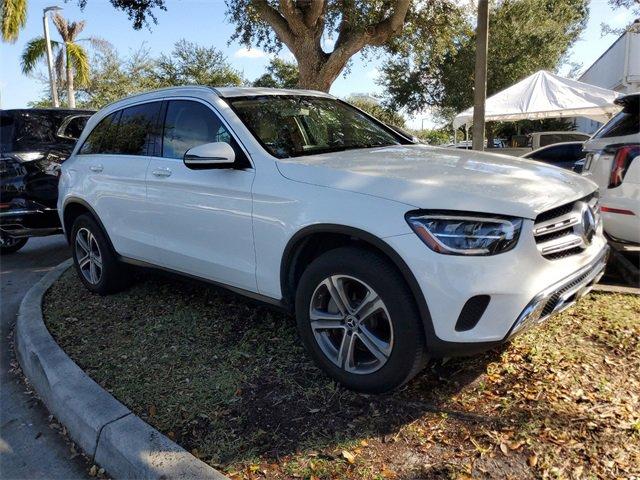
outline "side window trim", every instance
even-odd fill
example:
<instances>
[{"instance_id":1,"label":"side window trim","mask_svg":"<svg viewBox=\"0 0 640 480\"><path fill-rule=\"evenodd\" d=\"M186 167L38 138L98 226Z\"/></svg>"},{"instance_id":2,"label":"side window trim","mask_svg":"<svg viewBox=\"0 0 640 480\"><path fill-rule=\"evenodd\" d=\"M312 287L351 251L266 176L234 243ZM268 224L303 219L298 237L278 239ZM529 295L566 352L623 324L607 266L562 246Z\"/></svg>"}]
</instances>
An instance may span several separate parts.
<instances>
[{"instance_id":1,"label":"side window trim","mask_svg":"<svg viewBox=\"0 0 640 480\"><path fill-rule=\"evenodd\" d=\"M161 110L162 126L161 137L162 135L160 155L155 157L166 159L162 154L164 146L164 129L167 111L168 102L181 100L186 101L194 101L202 104L210 110L215 115L222 125L226 128L241 150L248 164L244 169L255 169L254 163L245 146L236 133L214 105L207 101L197 97L182 96L163 97L163 106L164 110Z\"/></svg>"}]
</instances>

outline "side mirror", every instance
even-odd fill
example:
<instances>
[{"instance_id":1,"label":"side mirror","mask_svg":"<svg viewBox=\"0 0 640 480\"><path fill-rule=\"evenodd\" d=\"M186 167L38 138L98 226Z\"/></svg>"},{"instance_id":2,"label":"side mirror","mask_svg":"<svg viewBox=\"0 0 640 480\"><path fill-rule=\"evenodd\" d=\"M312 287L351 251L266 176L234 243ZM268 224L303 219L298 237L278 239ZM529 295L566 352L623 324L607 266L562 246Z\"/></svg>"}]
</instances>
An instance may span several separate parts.
<instances>
[{"instance_id":1,"label":"side mirror","mask_svg":"<svg viewBox=\"0 0 640 480\"><path fill-rule=\"evenodd\" d=\"M194 147L186 151L183 160L185 164L188 168L195 169L228 168L232 167L235 162L235 153L233 149L228 143L222 142L213 142Z\"/></svg>"}]
</instances>

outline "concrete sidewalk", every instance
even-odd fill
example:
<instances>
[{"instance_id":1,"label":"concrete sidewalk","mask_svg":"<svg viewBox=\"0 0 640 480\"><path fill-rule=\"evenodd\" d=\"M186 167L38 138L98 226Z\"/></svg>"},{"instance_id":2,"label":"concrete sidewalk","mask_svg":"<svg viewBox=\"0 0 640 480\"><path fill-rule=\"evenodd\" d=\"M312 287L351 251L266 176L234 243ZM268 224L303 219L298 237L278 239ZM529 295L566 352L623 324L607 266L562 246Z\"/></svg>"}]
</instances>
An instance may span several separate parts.
<instances>
[{"instance_id":1,"label":"concrete sidewalk","mask_svg":"<svg viewBox=\"0 0 640 480\"><path fill-rule=\"evenodd\" d=\"M4 479L72 479L89 478L86 465L80 455L72 459L72 454L65 439L49 426L49 413L40 402L25 392L25 385L19 377L10 371L11 363L16 361L14 352L10 345L9 336L14 326L19 305L25 293L52 268L69 256L68 246L61 235L31 239L20 252L0 257L0 275L1 279L0 296L1 301L0 354L0 477Z\"/></svg>"}]
</instances>

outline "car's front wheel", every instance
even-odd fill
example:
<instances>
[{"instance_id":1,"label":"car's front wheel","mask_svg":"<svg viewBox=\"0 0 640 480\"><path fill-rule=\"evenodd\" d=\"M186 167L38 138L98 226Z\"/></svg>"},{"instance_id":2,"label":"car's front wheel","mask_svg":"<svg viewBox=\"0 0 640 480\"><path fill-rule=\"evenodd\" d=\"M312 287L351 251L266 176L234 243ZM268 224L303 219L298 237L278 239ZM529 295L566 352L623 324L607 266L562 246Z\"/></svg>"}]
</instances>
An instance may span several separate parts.
<instances>
[{"instance_id":1,"label":"car's front wheel","mask_svg":"<svg viewBox=\"0 0 640 480\"><path fill-rule=\"evenodd\" d=\"M128 286L130 278L126 266L119 262L116 254L108 241L105 233L95 220L88 213L80 216L74 222L71 235L72 254L76 270L85 287L91 291L103 295L117 292Z\"/></svg>"},{"instance_id":2,"label":"car's front wheel","mask_svg":"<svg viewBox=\"0 0 640 480\"><path fill-rule=\"evenodd\" d=\"M0 253L4 254L8 254L16 252L22 248L27 242L29 238L18 238L12 237L2 234L0 237Z\"/></svg>"},{"instance_id":3,"label":"car's front wheel","mask_svg":"<svg viewBox=\"0 0 640 480\"><path fill-rule=\"evenodd\" d=\"M300 279L296 297L296 314L299 334L318 365L333 378L350 389L370 393L384 392L404 384L420 371L426 361L424 334L413 296L396 268L385 258L373 252L351 247L344 247L327 252L312 262Z\"/></svg>"}]
</instances>

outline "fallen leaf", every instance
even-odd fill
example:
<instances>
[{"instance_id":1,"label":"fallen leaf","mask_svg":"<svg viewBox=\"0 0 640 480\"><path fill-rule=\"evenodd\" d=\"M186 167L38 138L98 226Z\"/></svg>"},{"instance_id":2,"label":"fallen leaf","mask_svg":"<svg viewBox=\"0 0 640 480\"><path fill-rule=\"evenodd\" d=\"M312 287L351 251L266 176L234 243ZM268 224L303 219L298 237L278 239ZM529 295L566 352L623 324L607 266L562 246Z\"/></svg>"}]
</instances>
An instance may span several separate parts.
<instances>
[{"instance_id":1,"label":"fallen leaf","mask_svg":"<svg viewBox=\"0 0 640 480\"><path fill-rule=\"evenodd\" d=\"M509 450L507 444L503 443L500 443L500 449L504 455L508 455Z\"/></svg>"},{"instance_id":2,"label":"fallen leaf","mask_svg":"<svg viewBox=\"0 0 640 480\"><path fill-rule=\"evenodd\" d=\"M536 454L533 454L528 457L527 462L530 467L534 467L537 465L538 459Z\"/></svg>"},{"instance_id":3,"label":"fallen leaf","mask_svg":"<svg viewBox=\"0 0 640 480\"><path fill-rule=\"evenodd\" d=\"M342 450L341 455L351 464L353 464L355 461L355 456L350 452L346 450Z\"/></svg>"}]
</instances>

